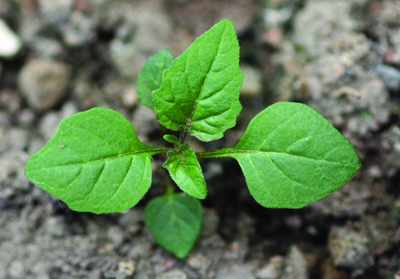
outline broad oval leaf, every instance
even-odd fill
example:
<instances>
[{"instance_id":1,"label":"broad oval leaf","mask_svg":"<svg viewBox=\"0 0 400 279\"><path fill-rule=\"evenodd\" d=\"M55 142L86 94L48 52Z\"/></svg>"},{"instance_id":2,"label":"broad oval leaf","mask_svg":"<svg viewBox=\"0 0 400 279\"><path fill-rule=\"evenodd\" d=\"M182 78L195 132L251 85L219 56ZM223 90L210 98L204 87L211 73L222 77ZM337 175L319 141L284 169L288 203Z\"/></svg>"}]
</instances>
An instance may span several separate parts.
<instances>
[{"instance_id":1,"label":"broad oval leaf","mask_svg":"<svg viewBox=\"0 0 400 279\"><path fill-rule=\"evenodd\" d=\"M200 199L204 199L207 194L206 184L205 183L203 174L200 165L197 160L195 153L190 147L189 143L185 144L168 152L168 160L164 163L163 167L168 169L171 177L181 190L194 197Z\"/></svg>"},{"instance_id":2,"label":"broad oval leaf","mask_svg":"<svg viewBox=\"0 0 400 279\"><path fill-rule=\"evenodd\" d=\"M152 95L152 92L160 87L164 70L170 67L173 58L171 52L167 50L162 50L153 55L147 62L142 69L138 77L137 86L137 91L140 102L147 107L154 111L154 103Z\"/></svg>"},{"instance_id":3,"label":"broad oval leaf","mask_svg":"<svg viewBox=\"0 0 400 279\"><path fill-rule=\"evenodd\" d=\"M189 254L197 239L201 228L202 220L202 208L199 201L189 196L180 194L167 194L167 195L153 199L147 205L145 211L145 221L146 225L159 245L179 258L184 258Z\"/></svg>"},{"instance_id":4,"label":"broad oval leaf","mask_svg":"<svg viewBox=\"0 0 400 279\"><path fill-rule=\"evenodd\" d=\"M164 72L161 86L159 90L153 92L156 113L161 124L172 130L179 130L185 134L189 133L203 141L209 141L221 138L224 132L236 124L236 118L240 112L241 106L238 99L243 78L239 68L239 46L234 28L230 20L223 20L201 36L180 56L174 60L170 68Z\"/></svg>"},{"instance_id":5,"label":"broad oval leaf","mask_svg":"<svg viewBox=\"0 0 400 279\"><path fill-rule=\"evenodd\" d=\"M129 122L120 114L111 110L99 108L95 108L85 112L79 113L62 121L58 130L45 147L33 155L28 161L26 167L26 175L28 179L45 191L62 200L73 210L100 213L122 212L133 206L144 196L151 184L151 156L156 153L165 152L165 148L150 147L140 142Z\"/></svg>"},{"instance_id":6,"label":"broad oval leaf","mask_svg":"<svg viewBox=\"0 0 400 279\"><path fill-rule=\"evenodd\" d=\"M300 208L324 198L340 188L350 180L360 168L359 159L352 146L325 118L309 106L296 103L280 102L269 107L255 117L250 123L244 135L235 148L223 151L231 157L237 159L243 171L250 192L257 202L266 207L275 208Z\"/></svg>"}]
</instances>

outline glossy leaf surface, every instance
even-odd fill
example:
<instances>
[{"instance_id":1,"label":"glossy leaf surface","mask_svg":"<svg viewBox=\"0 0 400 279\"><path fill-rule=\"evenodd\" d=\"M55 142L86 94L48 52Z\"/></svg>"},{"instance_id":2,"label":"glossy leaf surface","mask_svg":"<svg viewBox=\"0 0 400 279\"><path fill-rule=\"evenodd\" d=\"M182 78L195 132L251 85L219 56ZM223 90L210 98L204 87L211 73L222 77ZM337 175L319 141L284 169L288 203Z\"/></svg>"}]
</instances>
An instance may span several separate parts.
<instances>
[{"instance_id":1,"label":"glossy leaf surface","mask_svg":"<svg viewBox=\"0 0 400 279\"><path fill-rule=\"evenodd\" d=\"M150 201L146 207L145 212L145 222L151 233L159 245L179 258L185 258L192 248L200 232L202 221L202 208L199 201L189 196L180 194L169 194L164 196L156 198Z\"/></svg>"},{"instance_id":2,"label":"glossy leaf surface","mask_svg":"<svg viewBox=\"0 0 400 279\"><path fill-rule=\"evenodd\" d=\"M205 199L207 192L206 186L201 168L198 162L194 151L190 147L189 143L187 143L180 147L168 152L168 159L163 165L169 172L171 177L181 190L194 197L200 199Z\"/></svg>"},{"instance_id":3,"label":"glossy leaf surface","mask_svg":"<svg viewBox=\"0 0 400 279\"><path fill-rule=\"evenodd\" d=\"M204 141L209 141L221 138L226 130L234 126L241 107L238 98L243 79L239 66L239 46L234 28L230 20L223 20L198 38L182 55L175 59L170 67L164 73L160 89L153 92L153 96L155 104L155 110L161 124L172 130L180 130L184 135L188 133Z\"/></svg>"},{"instance_id":4,"label":"glossy leaf surface","mask_svg":"<svg viewBox=\"0 0 400 279\"><path fill-rule=\"evenodd\" d=\"M147 191L151 184L151 156L156 153L165 152L164 148L150 147L140 142L129 122L120 114L114 111L100 108L96 108L77 114L62 121L58 130L46 146L29 159L26 166L26 175L36 185L63 201L73 210L99 213L122 212L135 205Z\"/></svg>"},{"instance_id":5,"label":"glossy leaf surface","mask_svg":"<svg viewBox=\"0 0 400 279\"><path fill-rule=\"evenodd\" d=\"M138 77L137 86L137 92L141 103L154 111L154 103L152 95L152 91L159 89L162 80L162 76L165 69L169 68L172 62L172 55L170 51L166 50L162 50L153 55L147 62L142 69Z\"/></svg>"}]
</instances>

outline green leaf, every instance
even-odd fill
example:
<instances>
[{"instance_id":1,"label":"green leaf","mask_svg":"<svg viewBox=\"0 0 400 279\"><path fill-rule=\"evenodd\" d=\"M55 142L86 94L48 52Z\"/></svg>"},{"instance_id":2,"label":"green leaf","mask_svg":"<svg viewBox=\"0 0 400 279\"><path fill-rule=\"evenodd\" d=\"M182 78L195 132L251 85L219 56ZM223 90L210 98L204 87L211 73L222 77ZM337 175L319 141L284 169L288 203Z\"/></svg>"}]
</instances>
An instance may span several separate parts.
<instances>
[{"instance_id":1,"label":"green leaf","mask_svg":"<svg viewBox=\"0 0 400 279\"><path fill-rule=\"evenodd\" d=\"M238 99L243 78L239 68L239 46L234 28L230 20L223 20L201 36L180 56L174 60L170 68L164 72L161 86L159 90L153 92L156 113L160 123L169 129L181 131L185 137L187 132L203 141L209 141L221 138L224 132L236 124L236 118L240 112L241 106Z\"/></svg>"},{"instance_id":2,"label":"green leaf","mask_svg":"<svg viewBox=\"0 0 400 279\"><path fill-rule=\"evenodd\" d=\"M177 136L171 135L167 135L169 134L163 136L163 137L167 142L172 143L176 146L179 147L181 146L181 144L177 138L175 137Z\"/></svg>"},{"instance_id":3,"label":"green leaf","mask_svg":"<svg viewBox=\"0 0 400 279\"><path fill-rule=\"evenodd\" d=\"M252 119L244 135L235 148L221 150L202 155L198 153L198 157L232 157L237 159L243 171L250 192L257 202L266 207L273 208L300 208L324 198L340 188L350 180L360 168L359 159L352 146L327 120L312 108L302 104L282 102L270 106Z\"/></svg>"},{"instance_id":4,"label":"green leaf","mask_svg":"<svg viewBox=\"0 0 400 279\"><path fill-rule=\"evenodd\" d=\"M141 103L152 110L154 110L154 104L152 94L153 91L159 89L161 83L164 70L168 68L171 64L173 58L171 52L167 50L162 50L153 55L147 62L142 69L138 77L137 86L137 92Z\"/></svg>"},{"instance_id":5,"label":"green leaf","mask_svg":"<svg viewBox=\"0 0 400 279\"><path fill-rule=\"evenodd\" d=\"M207 196L207 191L206 186L201 168L196 158L195 152L191 149L189 143L185 144L168 152L168 160L164 163L163 167L168 169L171 177L181 190L194 197L199 199L203 199Z\"/></svg>"},{"instance_id":6,"label":"green leaf","mask_svg":"<svg viewBox=\"0 0 400 279\"><path fill-rule=\"evenodd\" d=\"M202 208L199 201L189 196L180 194L170 194L151 200L146 207L145 212L145 222L151 233L159 245L179 258L185 258L191 250L198 237L201 228L202 220Z\"/></svg>"},{"instance_id":7,"label":"green leaf","mask_svg":"<svg viewBox=\"0 0 400 279\"><path fill-rule=\"evenodd\" d=\"M157 153L166 152L165 148L150 147L140 142L129 122L120 114L114 111L100 108L95 108L88 111L76 114L62 121L58 130L46 146L29 159L26 166L26 176L37 186L62 200L73 210L99 213L122 212L135 205L144 195L148 190L151 184L151 156Z\"/></svg>"}]
</instances>

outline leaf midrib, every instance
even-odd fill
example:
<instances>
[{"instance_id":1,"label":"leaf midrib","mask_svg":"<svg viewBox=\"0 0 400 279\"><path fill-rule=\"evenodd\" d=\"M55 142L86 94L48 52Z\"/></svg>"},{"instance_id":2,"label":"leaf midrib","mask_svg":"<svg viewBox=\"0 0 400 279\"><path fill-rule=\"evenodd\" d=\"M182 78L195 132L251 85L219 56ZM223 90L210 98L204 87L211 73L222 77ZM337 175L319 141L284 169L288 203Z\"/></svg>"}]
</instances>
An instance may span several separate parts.
<instances>
[{"instance_id":1,"label":"leaf midrib","mask_svg":"<svg viewBox=\"0 0 400 279\"><path fill-rule=\"evenodd\" d=\"M188 133L191 129L192 119L193 117L198 104L201 100L201 96L203 91L203 88L216 60L220 50L222 39L226 31L227 25L225 25L223 31L222 31L215 57L209 68L200 88L199 93L193 106L192 112L191 113L187 120L187 122L182 132L184 135ZM187 63L185 66L185 75L186 73L186 67Z\"/></svg>"},{"instance_id":2,"label":"leaf midrib","mask_svg":"<svg viewBox=\"0 0 400 279\"><path fill-rule=\"evenodd\" d=\"M232 148L233 149L226 149L222 150L222 152L217 151L213 152L214 151L208 152L200 152L196 153L196 157L200 159L201 158L208 158L229 157L234 157L235 154L259 154L267 156L276 155L283 155L297 157L310 160L327 162L329 163L342 165L347 167L351 167L354 165L352 164L348 164L335 161L332 161L324 159L318 159L289 153L272 151L249 150L236 150Z\"/></svg>"},{"instance_id":3,"label":"leaf midrib","mask_svg":"<svg viewBox=\"0 0 400 279\"><path fill-rule=\"evenodd\" d=\"M160 147L161 148L153 149L143 150L126 153L115 155L117 156L112 156L99 159L76 163L66 164L62 165L58 165L43 167L36 169L30 169L30 171L40 171L46 169L50 169L59 167L63 167L76 166L85 165L96 164L96 163L119 159L125 157L138 155L145 154L149 153L150 156L156 154L165 152L169 150L168 148L164 148Z\"/></svg>"}]
</instances>

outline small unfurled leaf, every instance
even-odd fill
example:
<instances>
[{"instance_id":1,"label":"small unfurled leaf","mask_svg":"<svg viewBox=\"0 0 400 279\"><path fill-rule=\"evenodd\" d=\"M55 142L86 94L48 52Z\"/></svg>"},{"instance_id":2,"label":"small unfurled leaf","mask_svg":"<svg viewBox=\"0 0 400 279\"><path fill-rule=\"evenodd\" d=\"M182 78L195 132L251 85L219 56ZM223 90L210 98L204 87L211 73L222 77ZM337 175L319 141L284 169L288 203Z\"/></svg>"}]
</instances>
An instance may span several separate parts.
<instances>
[{"instance_id":1,"label":"small unfurled leaf","mask_svg":"<svg viewBox=\"0 0 400 279\"><path fill-rule=\"evenodd\" d=\"M191 250L198 237L201 228L202 220L202 208L199 201L189 196L180 194L169 194L151 200L146 207L145 212L145 222L151 233L159 245L179 258L185 258Z\"/></svg>"},{"instance_id":2,"label":"small unfurled leaf","mask_svg":"<svg viewBox=\"0 0 400 279\"><path fill-rule=\"evenodd\" d=\"M176 146L181 146L181 144L177 138L175 137L177 136L166 134L168 135L165 135L163 136L164 140L165 140L170 143L172 143Z\"/></svg>"},{"instance_id":3,"label":"small unfurled leaf","mask_svg":"<svg viewBox=\"0 0 400 279\"><path fill-rule=\"evenodd\" d=\"M156 113L160 123L169 129L181 131L184 135L188 133L204 141L209 141L221 138L224 132L236 124L236 118L240 112L239 94L243 79L239 66L239 46L234 28L230 20L223 20L201 36L180 56L174 60L170 68L164 71L162 82L160 89L153 92Z\"/></svg>"},{"instance_id":4,"label":"small unfurled leaf","mask_svg":"<svg viewBox=\"0 0 400 279\"><path fill-rule=\"evenodd\" d=\"M166 50L162 50L153 55L147 62L142 69L138 77L137 86L137 92L141 103L154 111L154 103L152 95L152 91L159 89L162 80L162 76L165 69L169 68L172 62L172 55L170 51Z\"/></svg>"},{"instance_id":5,"label":"small unfurled leaf","mask_svg":"<svg viewBox=\"0 0 400 279\"><path fill-rule=\"evenodd\" d=\"M353 177L360 167L359 159L352 146L326 119L309 106L296 103L281 102L270 106L253 118L240 141L235 148L221 150L209 153L206 157L232 157L238 161L243 171L250 192L257 202L266 207L273 208L300 208L324 198L344 185ZM199 157L205 157L200 154Z\"/></svg>"},{"instance_id":6,"label":"small unfurled leaf","mask_svg":"<svg viewBox=\"0 0 400 279\"><path fill-rule=\"evenodd\" d=\"M205 199L207 192L206 186L201 168L198 162L194 151L190 147L189 143L185 144L168 152L168 159L163 165L169 172L171 177L181 190L194 197L200 199Z\"/></svg>"},{"instance_id":7,"label":"small unfurled leaf","mask_svg":"<svg viewBox=\"0 0 400 279\"><path fill-rule=\"evenodd\" d=\"M156 153L165 152L165 148L150 147L140 142L129 122L120 114L114 111L100 108L96 108L77 114L62 121L58 130L46 146L29 159L26 166L26 176L37 186L62 200L73 210L100 213L122 212L133 206L144 196L151 184L151 156Z\"/></svg>"}]
</instances>

